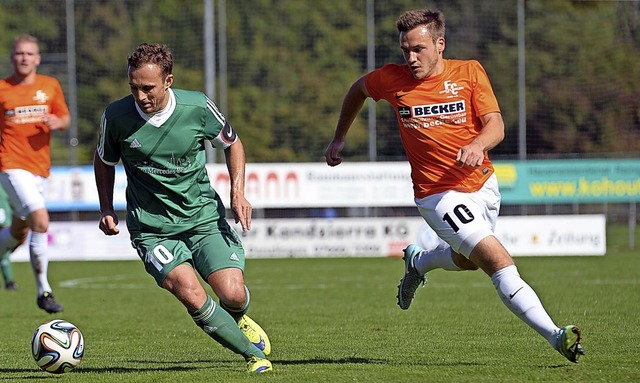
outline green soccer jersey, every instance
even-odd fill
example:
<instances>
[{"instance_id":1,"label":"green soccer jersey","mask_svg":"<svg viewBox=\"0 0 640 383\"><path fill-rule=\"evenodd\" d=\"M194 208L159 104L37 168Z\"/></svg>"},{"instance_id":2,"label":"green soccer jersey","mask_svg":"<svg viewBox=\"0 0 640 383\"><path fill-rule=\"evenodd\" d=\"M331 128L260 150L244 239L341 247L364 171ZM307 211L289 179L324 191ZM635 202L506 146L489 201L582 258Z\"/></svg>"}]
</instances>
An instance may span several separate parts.
<instances>
[{"instance_id":1,"label":"green soccer jersey","mask_svg":"<svg viewBox=\"0 0 640 383\"><path fill-rule=\"evenodd\" d=\"M225 210L219 196L210 183L205 166L205 140L210 140L217 147L226 148L236 140L235 134L213 102L200 92L173 89L168 106L156 116L149 116L140 111L131 95L111 103L105 110L101 122L101 135L97 150L100 157L106 164L114 165L121 160L127 176L126 200L127 204L127 224L129 231L141 231L169 235L197 229L224 217Z\"/></svg>"}]
</instances>

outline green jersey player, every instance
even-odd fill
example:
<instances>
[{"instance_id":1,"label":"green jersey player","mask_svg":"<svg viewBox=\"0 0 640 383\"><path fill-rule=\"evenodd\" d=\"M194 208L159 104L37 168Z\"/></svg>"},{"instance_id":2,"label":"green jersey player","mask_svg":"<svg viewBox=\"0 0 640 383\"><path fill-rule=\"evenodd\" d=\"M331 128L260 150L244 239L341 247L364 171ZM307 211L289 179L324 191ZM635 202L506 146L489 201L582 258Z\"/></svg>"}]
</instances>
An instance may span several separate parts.
<instances>
[{"instance_id":1,"label":"green jersey player","mask_svg":"<svg viewBox=\"0 0 640 383\"><path fill-rule=\"evenodd\" d=\"M201 92L173 89L173 56L164 45L143 43L139 45L128 59L128 75L131 94L108 105L103 114L100 125L100 137L94 160L95 177L100 201L101 216L99 227L106 235L118 234L118 218L113 207L115 165L121 161L127 176L127 225L132 243L149 273L158 285L172 293L185 307L197 325L216 341L245 358L250 372L270 371L272 367L266 356L270 351L270 343L264 330L246 315L251 297L244 281L245 254L239 237L225 220L225 209L217 192L212 188L205 166L205 141L209 141L224 151L231 182L231 209L244 230L250 230L252 207L244 196L245 156L242 142L212 101ZM197 277L197 273L207 282L219 299L219 305L207 294Z\"/></svg>"}]
</instances>

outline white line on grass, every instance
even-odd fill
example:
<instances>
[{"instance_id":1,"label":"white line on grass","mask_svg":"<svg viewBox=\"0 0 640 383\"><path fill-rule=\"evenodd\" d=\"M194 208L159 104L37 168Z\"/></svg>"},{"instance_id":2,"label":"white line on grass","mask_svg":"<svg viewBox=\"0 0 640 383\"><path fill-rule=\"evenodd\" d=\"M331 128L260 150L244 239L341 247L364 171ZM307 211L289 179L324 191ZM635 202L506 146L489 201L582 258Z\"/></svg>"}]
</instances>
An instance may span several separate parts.
<instances>
[{"instance_id":1,"label":"white line on grass","mask_svg":"<svg viewBox=\"0 0 640 383\"><path fill-rule=\"evenodd\" d=\"M137 282L140 278L140 274L120 274L122 275L117 275L98 277L93 277L81 278L63 281L60 284L61 287L72 288L99 289L150 289L155 287L151 280L144 282ZM128 280L135 280L135 282L125 282Z\"/></svg>"}]
</instances>

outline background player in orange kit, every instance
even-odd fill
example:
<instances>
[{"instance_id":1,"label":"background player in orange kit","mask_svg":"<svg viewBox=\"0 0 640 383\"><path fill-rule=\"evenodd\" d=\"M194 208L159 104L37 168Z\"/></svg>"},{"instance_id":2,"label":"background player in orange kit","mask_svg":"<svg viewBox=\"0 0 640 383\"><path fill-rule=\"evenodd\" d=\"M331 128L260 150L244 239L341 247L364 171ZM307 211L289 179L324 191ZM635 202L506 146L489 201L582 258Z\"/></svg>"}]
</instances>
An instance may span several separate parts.
<instances>
[{"instance_id":1,"label":"background player in orange kit","mask_svg":"<svg viewBox=\"0 0 640 383\"><path fill-rule=\"evenodd\" d=\"M15 247L26 238L30 229L29 246L30 259L38 291L37 306L51 314L64 310L54 299L48 279L48 237L49 215L45 205L45 197L46 179L49 175L51 166L50 151L51 131L68 129L70 122L70 114L59 82L55 78L35 73L41 61L37 39L30 35L20 35L15 40L11 56L14 72L10 77L0 81L0 150L0 182L8 194L14 214L11 226L0 230L0 254Z\"/></svg>"},{"instance_id":2,"label":"background player in orange kit","mask_svg":"<svg viewBox=\"0 0 640 383\"><path fill-rule=\"evenodd\" d=\"M558 351L570 361L576 362L583 353L580 330L571 324L560 328L554 324L534 291L520 276L511 256L494 235L501 197L493 167L487 153L504 139L504 125L499 107L485 70L478 61L442 59L445 46L445 19L441 11L424 9L405 12L396 22L400 45L406 65L389 64L364 75L351 86L344 99L333 139L324 153L328 165L335 166L343 162L340 153L344 147L346 134L366 99L371 96L375 101L384 99L394 108L404 149L409 161L416 205L422 216L441 239L433 248L423 249L413 244L404 249L405 273L398 288L398 304L403 309L408 309L419 286L426 283L426 272L438 268L449 270L475 270L479 268L489 275L502 301L517 316L541 335Z\"/></svg>"}]
</instances>

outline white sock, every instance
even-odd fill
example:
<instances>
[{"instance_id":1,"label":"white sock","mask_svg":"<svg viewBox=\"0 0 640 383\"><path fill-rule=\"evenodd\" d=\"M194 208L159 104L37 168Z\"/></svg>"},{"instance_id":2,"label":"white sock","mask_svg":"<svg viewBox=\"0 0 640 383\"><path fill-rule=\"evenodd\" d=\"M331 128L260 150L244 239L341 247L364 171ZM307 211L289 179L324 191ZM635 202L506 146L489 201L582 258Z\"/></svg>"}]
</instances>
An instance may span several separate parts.
<instances>
[{"instance_id":1,"label":"white sock","mask_svg":"<svg viewBox=\"0 0 640 383\"><path fill-rule=\"evenodd\" d=\"M511 265L496 272L490 277L500 297L506 306L517 316L546 339L555 349L555 341L556 335L559 330L547 313L535 292L520 276L515 265Z\"/></svg>"},{"instance_id":2,"label":"white sock","mask_svg":"<svg viewBox=\"0 0 640 383\"><path fill-rule=\"evenodd\" d=\"M10 226L6 226L0 230L0 254L2 254L8 250L13 248L17 246L19 242L17 239L12 236L10 230Z\"/></svg>"},{"instance_id":3,"label":"white sock","mask_svg":"<svg viewBox=\"0 0 640 383\"><path fill-rule=\"evenodd\" d=\"M415 257L414 261L414 265L420 274L424 274L432 270L440 268L449 271L458 271L463 270L455 264L452 257L452 251L449 244L441 240L439 240L436 247L428 250L425 250Z\"/></svg>"},{"instance_id":4,"label":"white sock","mask_svg":"<svg viewBox=\"0 0 640 383\"><path fill-rule=\"evenodd\" d=\"M45 292L52 292L51 288L49 284L47 275L48 269L48 237L47 233L41 233L31 232L29 243L30 259L33 272L35 277L38 294L38 296L42 295Z\"/></svg>"}]
</instances>

